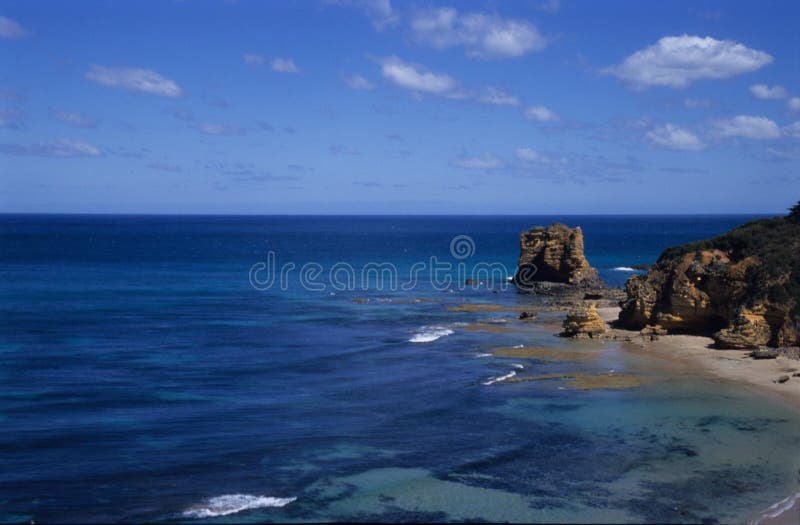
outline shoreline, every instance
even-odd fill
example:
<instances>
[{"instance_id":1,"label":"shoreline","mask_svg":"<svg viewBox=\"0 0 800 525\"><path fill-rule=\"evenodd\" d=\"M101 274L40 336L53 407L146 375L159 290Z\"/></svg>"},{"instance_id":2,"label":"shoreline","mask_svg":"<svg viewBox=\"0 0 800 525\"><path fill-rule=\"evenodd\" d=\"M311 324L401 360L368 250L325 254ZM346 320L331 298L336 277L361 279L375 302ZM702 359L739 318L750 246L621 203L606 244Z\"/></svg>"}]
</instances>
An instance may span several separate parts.
<instances>
[{"instance_id":1,"label":"shoreline","mask_svg":"<svg viewBox=\"0 0 800 525\"><path fill-rule=\"evenodd\" d=\"M734 383L777 401L800 414L800 378L791 375L800 369L800 361L781 356L774 359L752 359L748 350L722 350L711 347L714 341L709 337L689 335L662 335L653 340L640 336L638 331L609 327L607 334L632 338L631 342L623 341L620 346L621 351L645 355L669 362L673 366L686 369L688 373L709 375L721 380ZM787 496L766 509L756 509L751 525L795 525L800 523L800 491ZM598 312L606 323L616 320L620 311L620 307L599 307ZM783 383L776 382L777 377L789 375L790 379Z\"/></svg>"},{"instance_id":2,"label":"shoreline","mask_svg":"<svg viewBox=\"0 0 800 525\"><path fill-rule=\"evenodd\" d=\"M752 359L749 350L722 350L711 347L713 340L709 337L690 335L662 335L653 340L641 337L637 331L617 328L609 328L607 334L628 337L633 341L620 343L622 350L627 352L642 353L660 359L666 360L678 366L694 371L703 371L715 377L745 386L780 401L800 414L800 377L792 377L793 373L800 371L800 361L781 356L774 359ZM597 311L606 323L617 319L620 307L600 307ZM776 382L780 376L789 376L789 380L783 383Z\"/></svg>"}]
</instances>

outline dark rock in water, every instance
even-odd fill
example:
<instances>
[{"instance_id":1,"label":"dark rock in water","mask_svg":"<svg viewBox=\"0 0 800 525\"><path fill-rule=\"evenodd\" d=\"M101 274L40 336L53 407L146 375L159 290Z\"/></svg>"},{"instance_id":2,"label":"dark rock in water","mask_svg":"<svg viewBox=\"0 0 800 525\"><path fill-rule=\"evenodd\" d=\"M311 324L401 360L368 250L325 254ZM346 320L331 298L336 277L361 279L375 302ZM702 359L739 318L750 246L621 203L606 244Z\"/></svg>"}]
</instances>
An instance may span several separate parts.
<instances>
[{"instance_id":1,"label":"dark rock in water","mask_svg":"<svg viewBox=\"0 0 800 525\"><path fill-rule=\"evenodd\" d=\"M524 312L521 312L518 318L521 320L532 320L536 319L536 314L533 312L522 311Z\"/></svg>"},{"instance_id":2,"label":"dark rock in water","mask_svg":"<svg viewBox=\"0 0 800 525\"><path fill-rule=\"evenodd\" d=\"M754 359L774 359L778 357L778 352L776 349L764 348L760 348L752 351L749 355Z\"/></svg>"},{"instance_id":3,"label":"dark rock in water","mask_svg":"<svg viewBox=\"0 0 800 525\"><path fill-rule=\"evenodd\" d=\"M598 272L590 266L584 255L583 235L580 226L573 229L557 223L546 227L537 226L520 235L520 255L518 263L518 270L515 280L521 287L543 281L576 285L587 285L599 284Z\"/></svg>"},{"instance_id":4,"label":"dark rock in water","mask_svg":"<svg viewBox=\"0 0 800 525\"><path fill-rule=\"evenodd\" d=\"M648 325L660 325L669 332L676 332L712 335L720 348L756 349L765 345L776 347L797 345L800 341L800 256L800 217L794 217L794 213L788 217L779 217L752 222L719 237L665 250L647 274L630 277L625 288L627 298L621 301L620 323L623 327L640 329Z\"/></svg>"},{"instance_id":5,"label":"dark rock in water","mask_svg":"<svg viewBox=\"0 0 800 525\"><path fill-rule=\"evenodd\" d=\"M586 300L598 300L603 298L603 295L598 293L585 293L583 299Z\"/></svg>"},{"instance_id":6,"label":"dark rock in water","mask_svg":"<svg viewBox=\"0 0 800 525\"><path fill-rule=\"evenodd\" d=\"M790 377L787 375L781 375L783 376L779 376L776 380L777 383L785 383L789 381Z\"/></svg>"},{"instance_id":7,"label":"dark rock in water","mask_svg":"<svg viewBox=\"0 0 800 525\"><path fill-rule=\"evenodd\" d=\"M654 265L648 264L636 264L631 266L634 270L648 271Z\"/></svg>"}]
</instances>

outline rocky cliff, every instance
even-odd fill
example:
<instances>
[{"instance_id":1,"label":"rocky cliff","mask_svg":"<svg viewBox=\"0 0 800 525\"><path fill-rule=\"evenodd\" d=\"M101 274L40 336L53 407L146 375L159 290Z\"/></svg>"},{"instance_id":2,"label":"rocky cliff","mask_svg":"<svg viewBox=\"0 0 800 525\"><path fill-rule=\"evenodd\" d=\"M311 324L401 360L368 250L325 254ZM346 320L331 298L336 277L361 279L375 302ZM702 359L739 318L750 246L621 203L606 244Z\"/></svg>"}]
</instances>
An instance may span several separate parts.
<instances>
[{"instance_id":1,"label":"rocky cliff","mask_svg":"<svg viewBox=\"0 0 800 525\"><path fill-rule=\"evenodd\" d=\"M545 227L538 226L520 235L520 255L518 265L517 281L522 284L542 281L572 284L589 284L594 285L599 282L597 271L590 266L584 255L583 235L580 226L573 229L558 223Z\"/></svg>"},{"instance_id":2,"label":"rocky cliff","mask_svg":"<svg viewBox=\"0 0 800 525\"><path fill-rule=\"evenodd\" d=\"M717 238L668 249L646 275L631 277L626 284L626 299L621 302L620 322L625 327L638 329L657 325L671 332L711 334L720 348L756 348L763 345L778 346L792 346L800 343L800 214L796 206L789 216L751 222Z\"/></svg>"}]
</instances>

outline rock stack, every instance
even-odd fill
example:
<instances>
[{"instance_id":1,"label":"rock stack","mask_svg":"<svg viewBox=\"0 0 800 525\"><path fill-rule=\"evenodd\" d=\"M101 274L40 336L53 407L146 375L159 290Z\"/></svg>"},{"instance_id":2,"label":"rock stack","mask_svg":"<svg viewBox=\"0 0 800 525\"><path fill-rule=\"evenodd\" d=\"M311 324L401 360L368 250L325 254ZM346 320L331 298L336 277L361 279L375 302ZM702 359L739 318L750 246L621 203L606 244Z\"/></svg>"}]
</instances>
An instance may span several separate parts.
<instances>
[{"instance_id":1,"label":"rock stack","mask_svg":"<svg viewBox=\"0 0 800 525\"><path fill-rule=\"evenodd\" d=\"M605 334L606 330L606 324L600 316L594 303L589 303L574 307L568 312L566 320L563 323L562 337L583 338L593 338Z\"/></svg>"},{"instance_id":2,"label":"rock stack","mask_svg":"<svg viewBox=\"0 0 800 525\"><path fill-rule=\"evenodd\" d=\"M520 235L520 254L518 265L517 282L522 285L538 282L564 283L574 285L597 285L599 281L597 271L591 267L584 255L584 242L580 226L572 229L562 224L555 223L547 227L538 226Z\"/></svg>"}]
</instances>

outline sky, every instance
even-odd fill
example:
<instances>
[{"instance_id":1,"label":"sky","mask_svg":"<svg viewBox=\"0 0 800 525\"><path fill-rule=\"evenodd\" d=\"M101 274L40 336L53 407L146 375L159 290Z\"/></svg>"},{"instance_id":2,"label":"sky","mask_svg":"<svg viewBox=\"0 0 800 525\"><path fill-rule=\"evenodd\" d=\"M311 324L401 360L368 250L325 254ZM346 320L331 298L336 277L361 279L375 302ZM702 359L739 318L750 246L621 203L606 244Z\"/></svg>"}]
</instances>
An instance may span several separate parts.
<instances>
[{"instance_id":1,"label":"sky","mask_svg":"<svg viewBox=\"0 0 800 525\"><path fill-rule=\"evenodd\" d=\"M0 1L0 212L282 214L508 214L781 213L800 199L800 8L799 2L521 0L436 3L389 0L322 0L271 2L233 0L32 2Z\"/></svg>"}]
</instances>

